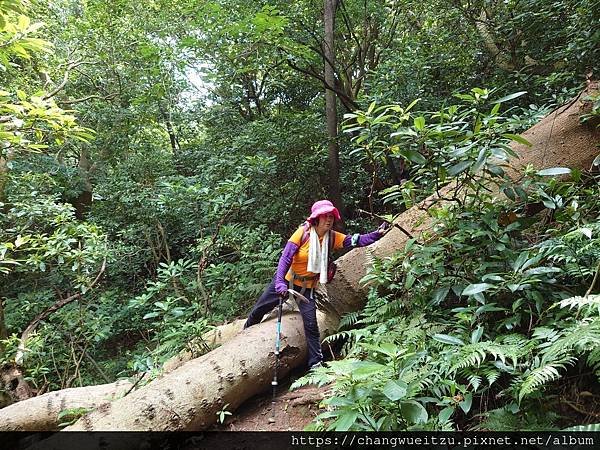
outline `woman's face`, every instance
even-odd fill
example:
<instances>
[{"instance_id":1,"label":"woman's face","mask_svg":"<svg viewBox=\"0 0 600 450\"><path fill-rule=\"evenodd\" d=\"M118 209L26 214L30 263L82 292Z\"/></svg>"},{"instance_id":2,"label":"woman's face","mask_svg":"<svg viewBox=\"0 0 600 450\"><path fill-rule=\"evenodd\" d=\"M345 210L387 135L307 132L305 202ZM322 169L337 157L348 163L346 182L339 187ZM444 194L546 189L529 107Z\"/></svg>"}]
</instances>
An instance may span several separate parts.
<instances>
[{"instance_id":1,"label":"woman's face","mask_svg":"<svg viewBox=\"0 0 600 450\"><path fill-rule=\"evenodd\" d=\"M329 213L330 214L326 214L318 216L318 222L317 227L321 229L321 230L328 231L332 228L334 224L335 218L333 214Z\"/></svg>"}]
</instances>

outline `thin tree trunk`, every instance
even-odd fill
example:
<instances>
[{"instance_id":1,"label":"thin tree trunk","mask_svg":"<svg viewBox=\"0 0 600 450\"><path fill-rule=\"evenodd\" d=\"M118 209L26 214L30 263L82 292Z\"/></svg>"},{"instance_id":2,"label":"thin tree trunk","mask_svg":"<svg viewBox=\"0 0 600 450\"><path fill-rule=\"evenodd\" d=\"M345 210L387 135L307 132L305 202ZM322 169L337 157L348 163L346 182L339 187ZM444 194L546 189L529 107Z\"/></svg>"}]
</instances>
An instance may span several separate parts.
<instances>
[{"instance_id":1,"label":"thin tree trunk","mask_svg":"<svg viewBox=\"0 0 600 450\"><path fill-rule=\"evenodd\" d=\"M1 297L0 300L0 340L2 340L7 339L8 335L7 329L5 321L4 311L4 307L3 302ZM2 352L3 348L2 344L0 344L0 352Z\"/></svg>"},{"instance_id":2,"label":"thin tree trunk","mask_svg":"<svg viewBox=\"0 0 600 450\"><path fill-rule=\"evenodd\" d=\"M341 195L340 176L339 147L337 140L338 132L336 96L334 91L326 88L325 93L327 134L328 138L328 155L329 195L330 199L340 211L343 216L346 213ZM324 48L324 75L326 86L335 86L335 76L334 72L335 56L335 43L334 39L335 17L337 6L337 0L324 0L324 27L325 31Z\"/></svg>"},{"instance_id":3,"label":"thin tree trunk","mask_svg":"<svg viewBox=\"0 0 600 450\"><path fill-rule=\"evenodd\" d=\"M14 156L14 151L9 149L4 157L0 153L0 203L6 203L5 190L8 179L9 165ZM6 213L6 205L1 209Z\"/></svg>"},{"instance_id":4,"label":"thin tree trunk","mask_svg":"<svg viewBox=\"0 0 600 450\"><path fill-rule=\"evenodd\" d=\"M5 188L8 178L8 163L12 157L13 154L11 150L5 157L0 154L0 212L6 213L5 194ZM5 339L8 337L7 327L6 326L4 312L4 307L2 303L2 299L0 296L0 340ZM4 345L0 342L0 353L4 352Z\"/></svg>"},{"instance_id":5,"label":"thin tree trunk","mask_svg":"<svg viewBox=\"0 0 600 450\"><path fill-rule=\"evenodd\" d=\"M92 165L90 159L90 154L88 148L81 148L78 164L79 171L83 182L83 190L74 202L74 206L76 210L76 216L79 220L83 220L87 211L88 211L91 206L93 195L93 187L91 181L90 174L92 170Z\"/></svg>"}]
</instances>

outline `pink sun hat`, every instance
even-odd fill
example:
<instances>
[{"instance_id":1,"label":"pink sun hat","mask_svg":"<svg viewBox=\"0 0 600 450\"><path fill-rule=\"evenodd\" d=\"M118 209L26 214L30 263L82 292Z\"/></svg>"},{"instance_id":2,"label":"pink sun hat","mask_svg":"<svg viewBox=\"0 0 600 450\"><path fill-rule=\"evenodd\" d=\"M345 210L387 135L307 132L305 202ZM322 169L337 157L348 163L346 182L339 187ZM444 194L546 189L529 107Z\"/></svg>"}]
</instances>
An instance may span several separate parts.
<instances>
[{"instance_id":1,"label":"pink sun hat","mask_svg":"<svg viewBox=\"0 0 600 450\"><path fill-rule=\"evenodd\" d=\"M319 216L327 214L332 213L337 220L341 220L340 214L337 208L328 200L319 200L312 205L311 210L311 214L308 220L313 220Z\"/></svg>"}]
</instances>

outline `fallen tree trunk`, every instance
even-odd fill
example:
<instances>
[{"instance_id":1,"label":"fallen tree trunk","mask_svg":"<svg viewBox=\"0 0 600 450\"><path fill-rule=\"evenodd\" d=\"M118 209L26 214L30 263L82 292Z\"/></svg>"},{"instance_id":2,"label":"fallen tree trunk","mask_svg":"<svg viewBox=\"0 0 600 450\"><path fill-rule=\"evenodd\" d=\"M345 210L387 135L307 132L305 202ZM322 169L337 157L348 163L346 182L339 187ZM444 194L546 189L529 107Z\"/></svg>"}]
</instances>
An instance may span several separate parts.
<instances>
[{"instance_id":1,"label":"fallen tree trunk","mask_svg":"<svg viewBox=\"0 0 600 450\"><path fill-rule=\"evenodd\" d=\"M59 422L58 416L60 412L69 409L81 408L102 410L115 399L125 395L134 386L130 381L120 380L114 383L92 386L65 389L48 393L13 404L0 410L0 431L48 431L57 429Z\"/></svg>"},{"instance_id":2,"label":"fallen tree trunk","mask_svg":"<svg viewBox=\"0 0 600 450\"><path fill-rule=\"evenodd\" d=\"M143 430L160 431L197 430L204 429L216 422L218 412L224 410L233 411L247 399L265 390L270 384L273 374L275 325L273 319L241 332L224 344L206 355L188 362L161 378L147 385L124 398L115 401L106 408L92 412L64 430L75 431ZM302 319L297 312L283 315L279 376L283 377L293 368L306 362L306 349ZM336 325L325 315L319 312L318 318L323 336L334 331ZM128 448L124 445L117 448Z\"/></svg>"},{"instance_id":3,"label":"fallen tree trunk","mask_svg":"<svg viewBox=\"0 0 600 450\"><path fill-rule=\"evenodd\" d=\"M194 338L190 343L190 347L182 351L177 355L169 359L163 366L163 373L167 373L171 372L185 363L195 358L200 354L206 353L206 350L211 350L234 337L243 329L245 319L240 319L229 323L223 324L204 334L198 339Z\"/></svg>"},{"instance_id":4,"label":"fallen tree trunk","mask_svg":"<svg viewBox=\"0 0 600 450\"><path fill-rule=\"evenodd\" d=\"M125 398L115 401L110 407L88 414L66 430L196 430L205 429L216 421L218 410L234 410L245 400L268 388L272 373L274 332L273 321L252 327L238 334L222 346L199 358L188 362L162 378L152 382ZM557 166L588 168L598 152L597 145L600 140L599 129L578 123L584 102L578 100L558 109L522 135L534 145L530 147L518 144L512 146L521 158L513 163L517 169L531 163L539 169ZM325 321L334 323L342 314L361 309L365 300L365 288L360 286L359 281L365 274L367 266L366 248L353 250L338 260L338 271L333 282L327 286L328 301L319 317L319 324L323 335L334 330ZM285 375L292 368L305 363L306 348L301 319L298 314L288 314L283 321L282 364L280 375ZM428 229L430 223L425 205L434 197L408 210L399 218L398 223L414 235ZM378 257L384 257L404 247L407 237L394 227L386 236L369 248Z\"/></svg>"}]
</instances>

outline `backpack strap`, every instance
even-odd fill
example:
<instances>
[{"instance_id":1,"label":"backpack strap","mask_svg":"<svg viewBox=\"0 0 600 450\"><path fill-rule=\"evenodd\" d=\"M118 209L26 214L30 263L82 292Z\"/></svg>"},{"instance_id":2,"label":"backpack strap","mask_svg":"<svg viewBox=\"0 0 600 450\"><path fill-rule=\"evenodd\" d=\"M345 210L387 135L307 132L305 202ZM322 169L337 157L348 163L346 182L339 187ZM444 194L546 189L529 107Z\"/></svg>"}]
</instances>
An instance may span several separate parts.
<instances>
[{"instance_id":1,"label":"backpack strap","mask_svg":"<svg viewBox=\"0 0 600 450\"><path fill-rule=\"evenodd\" d=\"M302 282L302 288L301 292L303 295L306 288L306 284L308 280L318 280L318 275L311 277L301 277L295 274L295 272L290 268L291 276L289 283L290 289L293 289L294 280L298 280ZM335 240L335 234L334 230L329 230L328 266L333 260L333 255ZM303 233L299 247L303 246L307 242L310 236L309 232L311 224L307 221L302 224L303 229Z\"/></svg>"},{"instance_id":2,"label":"backpack strap","mask_svg":"<svg viewBox=\"0 0 600 450\"><path fill-rule=\"evenodd\" d=\"M300 247L305 243L307 242L310 236L309 232L310 228L310 223L307 221L305 221L302 225L303 229L303 233L300 244L299 248Z\"/></svg>"},{"instance_id":3,"label":"backpack strap","mask_svg":"<svg viewBox=\"0 0 600 450\"><path fill-rule=\"evenodd\" d=\"M308 222L304 222L302 225L303 229L303 233L299 247L303 245L307 242L310 236L309 232L310 228L310 224ZM329 230L329 250L328 255L331 255L334 249L335 239L335 234L334 230Z\"/></svg>"}]
</instances>

